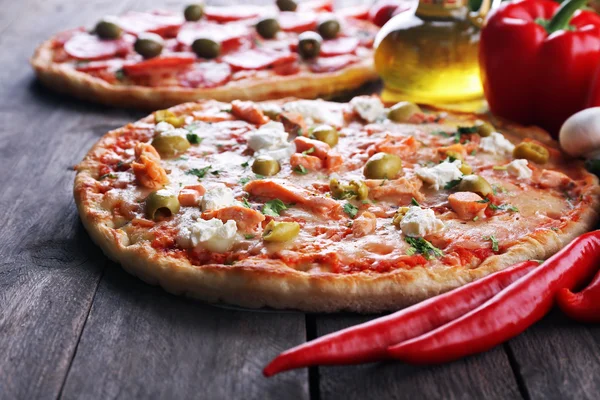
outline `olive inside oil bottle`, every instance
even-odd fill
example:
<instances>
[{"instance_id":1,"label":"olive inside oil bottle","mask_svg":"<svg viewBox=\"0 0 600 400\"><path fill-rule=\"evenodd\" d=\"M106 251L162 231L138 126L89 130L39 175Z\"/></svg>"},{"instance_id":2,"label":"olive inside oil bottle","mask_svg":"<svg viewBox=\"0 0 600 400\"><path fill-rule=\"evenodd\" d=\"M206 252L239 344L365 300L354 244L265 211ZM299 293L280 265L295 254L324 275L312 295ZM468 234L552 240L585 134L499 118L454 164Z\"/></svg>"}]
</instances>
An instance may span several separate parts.
<instances>
[{"instance_id":1,"label":"olive inside oil bottle","mask_svg":"<svg viewBox=\"0 0 600 400\"><path fill-rule=\"evenodd\" d=\"M399 14L388 22L379 33L376 40L375 66L385 85L382 95L383 100L390 102L408 100L418 103L448 106L454 104L455 108L472 111L483 108L483 91L480 79L478 60L478 48L480 32L480 20L479 13L475 18L467 6L467 0L420 0L417 7Z\"/></svg>"}]
</instances>

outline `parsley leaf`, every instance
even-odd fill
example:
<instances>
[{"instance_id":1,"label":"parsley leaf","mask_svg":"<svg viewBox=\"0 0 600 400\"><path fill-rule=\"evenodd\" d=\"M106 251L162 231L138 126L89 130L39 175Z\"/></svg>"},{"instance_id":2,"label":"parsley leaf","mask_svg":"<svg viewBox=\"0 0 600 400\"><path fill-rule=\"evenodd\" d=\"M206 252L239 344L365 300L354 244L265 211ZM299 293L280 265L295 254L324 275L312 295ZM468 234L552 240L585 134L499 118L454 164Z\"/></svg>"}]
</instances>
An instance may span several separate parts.
<instances>
[{"instance_id":1,"label":"parsley leaf","mask_svg":"<svg viewBox=\"0 0 600 400\"><path fill-rule=\"evenodd\" d=\"M497 210L502 211L519 212L518 208L512 205L508 204L494 205L496 204L490 203L489 208L495 211Z\"/></svg>"},{"instance_id":2,"label":"parsley leaf","mask_svg":"<svg viewBox=\"0 0 600 400\"><path fill-rule=\"evenodd\" d=\"M125 76L124 70L122 69L118 69L120 70L115 71L115 78L120 81L124 80Z\"/></svg>"},{"instance_id":3,"label":"parsley leaf","mask_svg":"<svg viewBox=\"0 0 600 400\"><path fill-rule=\"evenodd\" d=\"M244 237L245 239L250 240L248 239L252 239L256 236L253 234L245 234Z\"/></svg>"},{"instance_id":4,"label":"parsley leaf","mask_svg":"<svg viewBox=\"0 0 600 400\"><path fill-rule=\"evenodd\" d=\"M346 203L343 207L343 211L351 218L355 218L358 212L358 207L357 207L350 203Z\"/></svg>"},{"instance_id":5,"label":"parsley leaf","mask_svg":"<svg viewBox=\"0 0 600 400\"><path fill-rule=\"evenodd\" d=\"M447 190L452 189L459 185L462 180L463 179L454 179L456 180L452 180L445 185L444 188L445 189Z\"/></svg>"},{"instance_id":6,"label":"parsley leaf","mask_svg":"<svg viewBox=\"0 0 600 400\"><path fill-rule=\"evenodd\" d=\"M298 165L292 170L296 173L301 175L305 175L309 172L308 171L305 167L301 165Z\"/></svg>"},{"instance_id":7,"label":"parsley leaf","mask_svg":"<svg viewBox=\"0 0 600 400\"><path fill-rule=\"evenodd\" d=\"M116 175L111 173L106 173L108 174L104 174L99 177L98 180L102 180L106 178L114 179L118 177Z\"/></svg>"},{"instance_id":8,"label":"parsley leaf","mask_svg":"<svg viewBox=\"0 0 600 400\"><path fill-rule=\"evenodd\" d=\"M246 177L242 178L239 181L240 184L243 185L247 184L251 179L252 178Z\"/></svg>"},{"instance_id":9,"label":"parsley leaf","mask_svg":"<svg viewBox=\"0 0 600 400\"><path fill-rule=\"evenodd\" d=\"M311 147L311 148L302 152L303 155L307 155L313 153L315 151L315 147Z\"/></svg>"},{"instance_id":10,"label":"parsley leaf","mask_svg":"<svg viewBox=\"0 0 600 400\"><path fill-rule=\"evenodd\" d=\"M216 176L220 176L219 175L221 171L217 170L213 170L212 172L211 170L211 174Z\"/></svg>"},{"instance_id":11,"label":"parsley leaf","mask_svg":"<svg viewBox=\"0 0 600 400\"><path fill-rule=\"evenodd\" d=\"M249 166L249 162L247 161L243 163L240 165L244 168L247 168Z\"/></svg>"},{"instance_id":12,"label":"parsley leaf","mask_svg":"<svg viewBox=\"0 0 600 400\"><path fill-rule=\"evenodd\" d=\"M476 126L469 126L471 127L463 126L459 126L457 130L457 133L461 135L464 134L478 133L478 127Z\"/></svg>"},{"instance_id":13,"label":"parsley leaf","mask_svg":"<svg viewBox=\"0 0 600 400\"><path fill-rule=\"evenodd\" d=\"M444 255L443 251L439 249L434 246L428 241L421 237L410 237L406 236L405 241L412 247L407 248L406 254L413 255L417 253L422 254L425 258L429 260L433 258L442 256Z\"/></svg>"},{"instance_id":14,"label":"parsley leaf","mask_svg":"<svg viewBox=\"0 0 600 400\"><path fill-rule=\"evenodd\" d=\"M496 252L499 250L499 246L498 241L493 234L489 236L484 236L483 239L491 241L492 245L492 249L495 253Z\"/></svg>"},{"instance_id":15,"label":"parsley leaf","mask_svg":"<svg viewBox=\"0 0 600 400\"><path fill-rule=\"evenodd\" d=\"M264 215L271 216L275 217L280 215L280 212L286 210L288 207L279 199L276 199L266 202L262 209L262 212Z\"/></svg>"},{"instance_id":16,"label":"parsley leaf","mask_svg":"<svg viewBox=\"0 0 600 400\"><path fill-rule=\"evenodd\" d=\"M416 207L421 207L417 200L413 197L411 199L411 205L418 206Z\"/></svg>"},{"instance_id":17,"label":"parsley leaf","mask_svg":"<svg viewBox=\"0 0 600 400\"><path fill-rule=\"evenodd\" d=\"M242 200L242 204L247 208L251 208L251 204L248 202L247 198L243 198Z\"/></svg>"},{"instance_id":18,"label":"parsley leaf","mask_svg":"<svg viewBox=\"0 0 600 400\"><path fill-rule=\"evenodd\" d=\"M194 168L187 171L186 172L187 175L193 175L200 179L204 178L204 177L209 170L210 170L211 166L209 164L209 166L202 168Z\"/></svg>"},{"instance_id":19,"label":"parsley leaf","mask_svg":"<svg viewBox=\"0 0 600 400\"><path fill-rule=\"evenodd\" d=\"M203 138L200 138L197 134L193 133L189 133L185 135L187 139L191 144L199 144L202 142Z\"/></svg>"}]
</instances>

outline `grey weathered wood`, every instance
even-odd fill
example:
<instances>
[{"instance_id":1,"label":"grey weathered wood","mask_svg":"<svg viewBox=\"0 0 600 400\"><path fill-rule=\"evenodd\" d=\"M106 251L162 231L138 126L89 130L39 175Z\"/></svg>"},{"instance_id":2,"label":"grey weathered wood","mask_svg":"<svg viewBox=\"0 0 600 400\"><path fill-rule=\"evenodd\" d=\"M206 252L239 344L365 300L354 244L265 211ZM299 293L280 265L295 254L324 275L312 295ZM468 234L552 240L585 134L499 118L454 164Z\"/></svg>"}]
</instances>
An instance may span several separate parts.
<instances>
[{"instance_id":1,"label":"grey weathered wood","mask_svg":"<svg viewBox=\"0 0 600 400\"><path fill-rule=\"evenodd\" d=\"M432 367L416 367L394 362L376 363L358 366L338 367L319 367L318 372L321 399L325 400L342 398L348 400L369 398L416 399L517 399L521 397L507 357L502 348L497 348L487 353L471 357L449 364ZM349 326L367 321L374 317L354 316L318 316L317 321L317 335L320 336Z\"/></svg>"}]
</instances>

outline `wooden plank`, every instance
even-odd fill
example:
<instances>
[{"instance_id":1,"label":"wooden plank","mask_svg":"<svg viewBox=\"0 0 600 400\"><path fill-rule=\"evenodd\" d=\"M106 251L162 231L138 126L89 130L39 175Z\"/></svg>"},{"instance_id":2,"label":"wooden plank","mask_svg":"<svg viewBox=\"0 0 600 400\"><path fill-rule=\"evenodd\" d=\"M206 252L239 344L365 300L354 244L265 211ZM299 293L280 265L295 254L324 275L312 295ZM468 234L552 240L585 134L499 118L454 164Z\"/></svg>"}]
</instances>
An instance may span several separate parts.
<instances>
[{"instance_id":1,"label":"wooden plank","mask_svg":"<svg viewBox=\"0 0 600 400\"><path fill-rule=\"evenodd\" d=\"M63 399L90 398L167 398L280 399L308 399L308 385L306 371L298 371L270 379L263 378L261 371L270 358L292 344L305 340L304 313L259 312L220 308L170 295L159 288L150 286L127 274L114 264L108 268L97 293L63 392Z\"/></svg>"},{"instance_id":2,"label":"wooden plank","mask_svg":"<svg viewBox=\"0 0 600 400\"><path fill-rule=\"evenodd\" d=\"M318 372L318 379L320 387L320 399L325 400L342 398L346 400L370 398L442 399L516 399L521 397L516 381L505 352L501 347L484 354L468 358L449 364L432 367L416 367L394 362L379 363L356 366L332 367L319 367ZM372 318L361 316L320 316L316 319L317 335L320 336L353 325L364 322Z\"/></svg>"},{"instance_id":3,"label":"wooden plank","mask_svg":"<svg viewBox=\"0 0 600 400\"><path fill-rule=\"evenodd\" d=\"M516 338L508 343L518 371L522 378L525 390L531 399L565 399L569 398L578 399L598 399L600 395L600 326L573 323L558 311L554 311L541 321Z\"/></svg>"}]
</instances>

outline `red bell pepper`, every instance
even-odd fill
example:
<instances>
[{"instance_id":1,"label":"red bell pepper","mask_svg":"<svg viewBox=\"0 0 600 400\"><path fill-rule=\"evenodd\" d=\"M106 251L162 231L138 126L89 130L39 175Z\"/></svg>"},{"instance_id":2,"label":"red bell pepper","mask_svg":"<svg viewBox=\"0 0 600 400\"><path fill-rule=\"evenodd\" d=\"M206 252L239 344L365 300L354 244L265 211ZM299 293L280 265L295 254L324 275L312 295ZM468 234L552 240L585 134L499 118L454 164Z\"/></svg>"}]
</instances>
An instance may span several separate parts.
<instances>
[{"instance_id":1,"label":"red bell pepper","mask_svg":"<svg viewBox=\"0 0 600 400\"><path fill-rule=\"evenodd\" d=\"M495 114L521 123L541 126L556 136L563 122L574 113L588 107L600 105L600 16L590 11L579 11L587 0L568 0L561 5L551 0L518 0L502 4L489 18L481 33L479 60L484 91L491 111Z\"/></svg>"}]
</instances>

